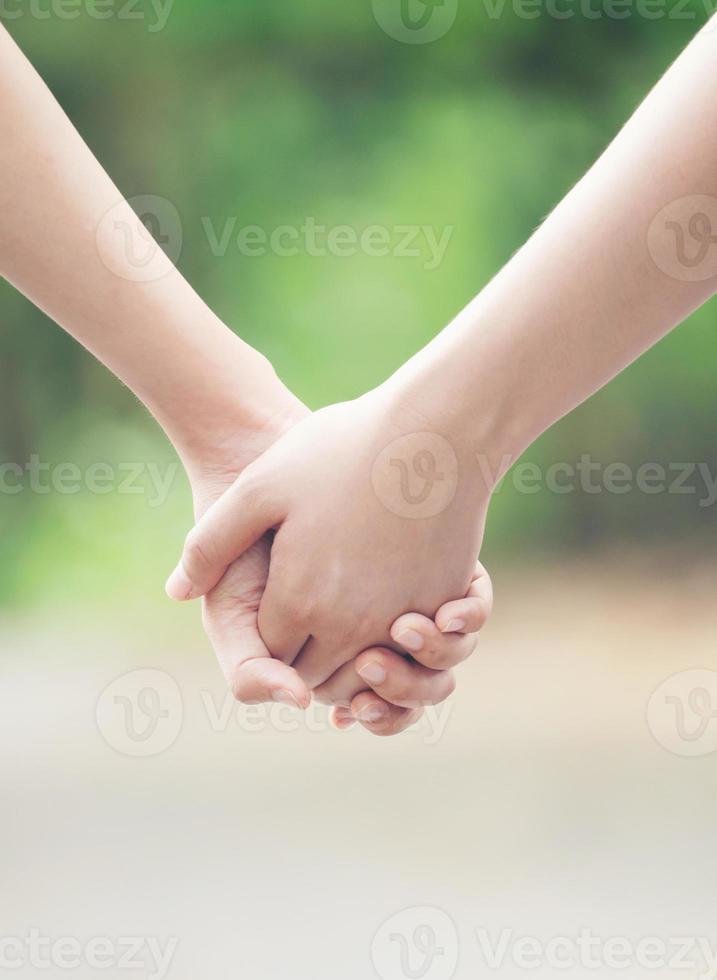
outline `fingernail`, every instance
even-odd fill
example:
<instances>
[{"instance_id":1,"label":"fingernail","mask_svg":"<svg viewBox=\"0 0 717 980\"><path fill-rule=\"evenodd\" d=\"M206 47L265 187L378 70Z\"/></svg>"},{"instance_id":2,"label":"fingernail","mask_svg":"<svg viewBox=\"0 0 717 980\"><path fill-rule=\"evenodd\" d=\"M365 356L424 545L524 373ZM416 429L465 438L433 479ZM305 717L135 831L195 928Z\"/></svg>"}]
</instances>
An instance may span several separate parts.
<instances>
[{"instance_id":1,"label":"fingernail","mask_svg":"<svg viewBox=\"0 0 717 980\"><path fill-rule=\"evenodd\" d=\"M286 689L278 689L272 692L272 697L273 701L279 703L293 707L300 708L300 705L297 699L293 694L293 693Z\"/></svg>"},{"instance_id":2,"label":"fingernail","mask_svg":"<svg viewBox=\"0 0 717 980\"><path fill-rule=\"evenodd\" d=\"M343 730L350 728L355 724L355 720L350 711L345 712L336 712L333 717L333 722L336 728Z\"/></svg>"},{"instance_id":3,"label":"fingernail","mask_svg":"<svg viewBox=\"0 0 717 980\"><path fill-rule=\"evenodd\" d=\"M406 649L416 653L424 647L424 640L420 633L414 630L409 629L400 634L396 639L397 642Z\"/></svg>"},{"instance_id":4,"label":"fingernail","mask_svg":"<svg viewBox=\"0 0 717 980\"><path fill-rule=\"evenodd\" d=\"M180 561L180 563L168 578L165 588L167 595L171 598L178 601L184 601L192 598L193 585L187 576Z\"/></svg>"},{"instance_id":5,"label":"fingernail","mask_svg":"<svg viewBox=\"0 0 717 980\"><path fill-rule=\"evenodd\" d=\"M375 723L381 720L385 715L385 709L379 705L373 704L365 707L359 711L357 717L362 722Z\"/></svg>"},{"instance_id":6,"label":"fingernail","mask_svg":"<svg viewBox=\"0 0 717 980\"><path fill-rule=\"evenodd\" d=\"M459 632L463 630L466 625L466 621L460 618L456 618L449 621L445 627L440 631L444 633Z\"/></svg>"},{"instance_id":7,"label":"fingernail","mask_svg":"<svg viewBox=\"0 0 717 980\"><path fill-rule=\"evenodd\" d=\"M371 686L382 684L386 679L386 671L382 665L377 661L371 661L358 670L359 675Z\"/></svg>"}]
</instances>

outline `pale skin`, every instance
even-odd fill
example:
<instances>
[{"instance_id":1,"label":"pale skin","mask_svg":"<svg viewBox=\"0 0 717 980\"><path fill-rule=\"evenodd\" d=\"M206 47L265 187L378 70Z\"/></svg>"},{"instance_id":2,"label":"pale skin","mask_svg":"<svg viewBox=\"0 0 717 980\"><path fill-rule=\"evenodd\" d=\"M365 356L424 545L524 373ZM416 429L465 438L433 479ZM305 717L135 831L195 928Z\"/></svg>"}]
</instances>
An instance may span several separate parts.
<instances>
[{"instance_id":1,"label":"pale skin","mask_svg":"<svg viewBox=\"0 0 717 980\"><path fill-rule=\"evenodd\" d=\"M191 484L198 518L232 485L239 475L293 427L311 417L307 408L280 382L267 360L237 337L210 310L175 268L159 252L160 275L138 282L137 267L129 260L126 235L97 238L106 215L136 238L137 254L147 249L147 233L35 71L4 29L0 29L0 273L98 358L135 393L162 426L181 457ZM454 689L451 668L471 654L477 634L491 611L491 582L483 567L472 564L458 591L445 594L464 597L407 614L405 605L393 619L386 646L375 650L356 645L357 659L318 694L335 708L336 725L346 728L356 719L376 735L394 734L418 719L424 704L438 703ZM226 568L206 592L204 623L234 695L244 702L277 701L306 708L311 698L311 686L292 666L270 654L270 641L260 632L257 616L269 569L269 539L258 536L253 547ZM263 623L271 637L271 623Z\"/></svg>"},{"instance_id":2,"label":"pale skin","mask_svg":"<svg viewBox=\"0 0 717 980\"><path fill-rule=\"evenodd\" d=\"M329 689L360 647L387 641L389 623L408 606L429 615L450 593L461 594L467 586L494 484L507 468L543 431L591 395L717 291L717 275L690 282L693 272L665 269L662 234L672 234L678 221L655 222L664 208L687 197L717 197L717 102L711 97L717 53L717 17L713 19L669 70L603 155L507 266L435 340L376 390L351 403L332 406L299 423L244 473L189 533L180 563L168 582L168 594L179 600L197 597L213 587L229 564L269 528L276 529L268 580L258 617L273 650L321 692ZM423 474L435 471L444 481L453 467L457 485L440 511L415 520L385 499L391 480L422 460ZM400 446L411 448L402 461Z\"/></svg>"}]
</instances>

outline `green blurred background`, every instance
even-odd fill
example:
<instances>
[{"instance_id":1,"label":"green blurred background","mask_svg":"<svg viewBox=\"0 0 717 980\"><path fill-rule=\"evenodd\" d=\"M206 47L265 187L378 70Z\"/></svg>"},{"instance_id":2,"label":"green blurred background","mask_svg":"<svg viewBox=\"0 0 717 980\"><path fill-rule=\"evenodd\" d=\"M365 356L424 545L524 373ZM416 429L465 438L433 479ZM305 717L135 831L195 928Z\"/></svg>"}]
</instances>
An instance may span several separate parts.
<instances>
[{"instance_id":1,"label":"green blurred background","mask_svg":"<svg viewBox=\"0 0 717 980\"><path fill-rule=\"evenodd\" d=\"M8 1L4 20L125 195L159 194L177 206L185 233L180 268L222 317L272 360L283 380L313 407L354 396L381 381L440 329L492 276L589 165L706 17L702 6L680 8L680 17L573 18L522 17L508 4L498 18L483 1L461 0L452 28L431 44L402 44L381 30L370 3L281 0L175 0L163 30L149 2L132 7L132 17L94 18L84 4L73 18L29 16L24 0ZM25 464L34 453L49 463L152 460L165 467L174 459L161 434L126 390L7 284L0 284L0 431L2 460ZM5 559L0 566L0 602L28 603L40 595L64 600L81 589L101 600L108 590L157 595L189 517L189 497L180 473L166 506L152 507L149 494L2 495L0 517ZM589 453L598 461L717 461L713 443L714 306L710 306L543 438L525 457L544 465ZM603 547L681 544L702 548L713 528L712 512L693 495L517 493L508 483L494 501L485 552L488 563L538 550L555 554ZM224 255L213 255L205 224L221 231L233 217L240 226L300 225L309 217L326 226L423 224L454 227L444 260L427 271L425 246L422 257L314 256L241 255L233 237Z\"/></svg>"}]
</instances>

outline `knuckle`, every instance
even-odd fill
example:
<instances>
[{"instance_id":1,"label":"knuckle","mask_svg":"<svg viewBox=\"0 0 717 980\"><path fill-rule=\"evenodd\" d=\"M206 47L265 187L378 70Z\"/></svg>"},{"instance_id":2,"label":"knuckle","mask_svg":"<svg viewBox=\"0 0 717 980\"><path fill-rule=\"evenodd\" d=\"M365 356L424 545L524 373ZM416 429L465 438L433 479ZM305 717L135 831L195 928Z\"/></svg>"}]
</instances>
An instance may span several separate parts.
<instances>
[{"instance_id":1,"label":"knuckle","mask_svg":"<svg viewBox=\"0 0 717 980\"><path fill-rule=\"evenodd\" d=\"M456 660L457 648L460 644L460 640L457 640L456 644L451 643L447 637L445 637L438 642L433 642L429 643L421 654L421 663L432 670L444 670L449 667L452 667Z\"/></svg>"},{"instance_id":2,"label":"knuckle","mask_svg":"<svg viewBox=\"0 0 717 980\"><path fill-rule=\"evenodd\" d=\"M205 536L201 535L195 527L190 531L185 540L183 556L183 561L187 572L191 574L194 571L203 571L211 567L213 563L209 546Z\"/></svg>"},{"instance_id":3,"label":"knuckle","mask_svg":"<svg viewBox=\"0 0 717 980\"><path fill-rule=\"evenodd\" d=\"M424 665L434 670L449 670L470 657L477 647L477 637L471 633L467 635L453 638L452 643L446 640L442 643L431 647L425 658L421 658Z\"/></svg>"},{"instance_id":4,"label":"knuckle","mask_svg":"<svg viewBox=\"0 0 717 980\"><path fill-rule=\"evenodd\" d=\"M455 661L455 651L446 646L430 644L421 659L422 663L426 666L434 670L441 670L450 667Z\"/></svg>"},{"instance_id":5,"label":"knuckle","mask_svg":"<svg viewBox=\"0 0 717 980\"><path fill-rule=\"evenodd\" d=\"M332 691L329 685L324 684L319 686L312 691L312 697L317 703L328 706L341 707L350 708L350 699L343 697Z\"/></svg>"},{"instance_id":6,"label":"knuckle","mask_svg":"<svg viewBox=\"0 0 717 980\"><path fill-rule=\"evenodd\" d=\"M390 716L386 723L376 734L382 737L389 737L397 735L403 732L413 721L416 716L416 712L409 710L401 710Z\"/></svg>"},{"instance_id":7,"label":"knuckle","mask_svg":"<svg viewBox=\"0 0 717 980\"><path fill-rule=\"evenodd\" d=\"M241 677L240 671L231 682L231 692L235 701L244 704L248 704L257 703L256 700L251 700L249 688L244 678Z\"/></svg>"},{"instance_id":8,"label":"knuckle","mask_svg":"<svg viewBox=\"0 0 717 980\"><path fill-rule=\"evenodd\" d=\"M403 677L395 679L390 685L390 691L387 684L386 696L396 703L400 703L401 707L409 707L420 704L420 698L416 695L420 693L420 687L409 678Z\"/></svg>"},{"instance_id":9,"label":"knuckle","mask_svg":"<svg viewBox=\"0 0 717 980\"><path fill-rule=\"evenodd\" d=\"M350 708L353 700L360 692L360 687L343 677L334 674L327 680L312 689L312 698L322 704L346 708Z\"/></svg>"},{"instance_id":10,"label":"knuckle","mask_svg":"<svg viewBox=\"0 0 717 980\"><path fill-rule=\"evenodd\" d=\"M235 672L231 685L232 694L235 700L246 705L259 704L267 700L258 667L258 661L251 659L243 662Z\"/></svg>"},{"instance_id":11,"label":"knuckle","mask_svg":"<svg viewBox=\"0 0 717 980\"><path fill-rule=\"evenodd\" d=\"M381 737L386 737L395 734L397 729L397 723L395 717L389 717L378 722L368 723L362 722L363 727L372 734Z\"/></svg>"}]
</instances>

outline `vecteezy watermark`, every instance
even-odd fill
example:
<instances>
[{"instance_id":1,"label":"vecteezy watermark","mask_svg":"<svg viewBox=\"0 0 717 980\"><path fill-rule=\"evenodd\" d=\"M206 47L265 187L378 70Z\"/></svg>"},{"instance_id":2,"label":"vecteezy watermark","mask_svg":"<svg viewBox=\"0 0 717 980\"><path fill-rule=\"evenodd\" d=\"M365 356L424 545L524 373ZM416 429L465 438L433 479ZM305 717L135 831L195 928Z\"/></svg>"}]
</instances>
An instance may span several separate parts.
<instances>
[{"instance_id":1,"label":"vecteezy watermark","mask_svg":"<svg viewBox=\"0 0 717 980\"><path fill-rule=\"evenodd\" d=\"M590 454L583 454L574 461L556 461L544 466L532 461L521 461L510 468L511 457L503 456L499 466L482 454L478 454L475 459L482 478L487 485L494 485L499 473L508 472L497 484L495 492L499 493L504 486L510 485L515 492L522 495L533 495L543 492L559 495L574 493L624 495L636 492L651 496L666 494L694 496L700 508L712 507L717 501L717 463L677 461L665 463L647 461L636 465L621 461L604 462L593 459Z\"/></svg>"},{"instance_id":2,"label":"vecteezy watermark","mask_svg":"<svg viewBox=\"0 0 717 980\"><path fill-rule=\"evenodd\" d=\"M96 709L97 726L108 745L120 753L131 757L146 757L158 755L173 746L181 732L184 716L184 707L181 692L175 680L168 673L153 669L139 669L118 677L104 689L98 701Z\"/></svg>"},{"instance_id":3,"label":"vecteezy watermark","mask_svg":"<svg viewBox=\"0 0 717 980\"><path fill-rule=\"evenodd\" d=\"M76 936L49 936L37 928L32 928L23 936L10 936L0 935L0 971L12 971L29 969L45 971L73 971L85 968L100 971L132 971L134 976L148 980L165 980L179 945L178 937L170 937L164 941L156 937L138 936L95 936L83 942Z\"/></svg>"},{"instance_id":4,"label":"vecteezy watermark","mask_svg":"<svg viewBox=\"0 0 717 980\"><path fill-rule=\"evenodd\" d=\"M138 195L127 200L118 202L103 215L96 232L96 243L100 259L109 271L121 278L133 282L144 283L156 281L164 277L178 260L182 252L183 240L183 230L181 218L175 206L168 199L155 195Z\"/></svg>"},{"instance_id":5,"label":"vecteezy watermark","mask_svg":"<svg viewBox=\"0 0 717 980\"><path fill-rule=\"evenodd\" d=\"M462 969L466 976L482 976L486 970L514 975L516 971L551 970L555 971L600 970L690 971L701 980L717 980L717 949L705 936L641 936L638 940L625 935L602 936L586 926L573 934L568 933L542 938L536 935L521 935L509 926L493 932L483 926L465 930L470 939L461 944L457 928L447 912L429 905L401 910L378 927L371 946L371 957L375 970L383 980L450 980L455 974L460 953Z\"/></svg>"},{"instance_id":6,"label":"vecteezy watermark","mask_svg":"<svg viewBox=\"0 0 717 980\"><path fill-rule=\"evenodd\" d=\"M319 223L314 217L308 216L299 224L284 224L268 229L258 225L240 225L238 216L227 217L221 226L206 216L200 220L213 257L224 257L233 246L241 256L262 257L268 254L281 257L292 257L303 254L313 257L328 257L350 258L360 254L374 258L385 257L423 259L423 270L432 271L439 267L443 260L455 227L450 225L439 228L424 224L368 225L360 229L347 224L331 226Z\"/></svg>"},{"instance_id":7,"label":"vecteezy watermark","mask_svg":"<svg viewBox=\"0 0 717 980\"><path fill-rule=\"evenodd\" d=\"M705 669L690 669L673 674L659 685L650 698L647 709L647 725L654 739L666 750L676 755L686 757L703 756L717 752L717 672Z\"/></svg>"},{"instance_id":8,"label":"vecteezy watermark","mask_svg":"<svg viewBox=\"0 0 717 980\"><path fill-rule=\"evenodd\" d=\"M478 927L475 931L479 955L483 966L491 970L502 970L506 966L516 969L531 971L548 968L555 970L640 970L652 971L705 969L699 974L701 980L714 980L717 975L717 952L706 937L676 937L646 936L636 939L623 935L605 937L597 934L589 928L583 928L577 934L553 936L544 940L532 935L517 935L513 929L505 928L493 935L483 927Z\"/></svg>"},{"instance_id":9,"label":"vecteezy watermark","mask_svg":"<svg viewBox=\"0 0 717 980\"><path fill-rule=\"evenodd\" d=\"M327 707L315 701L303 712L282 703L239 704L228 690L218 696L209 689L194 690L185 697L175 679L165 672L154 669L138 669L116 678L102 692L97 702L96 717L98 730L108 745L121 754L133 757L155 756L172 748L180 736L189 710L205 729L215 735L224 735L232 731L255 736L270 732L286 735L301 732L312 734L335 733ZM424 746L435 746L445 734L452 712L452 702L445 701L437 705L420 705L424 710L421 718L405 732L419 738Z\"/></svg>"},{"instance_id":10,"label":"vecteezy watermark","mask_svg":"<svg viewBox=\"0 0 717 980\"><path fill-rule=\"evenodd\" d=\"M224 258L234 249L239 256L254 258L270 255L285 258L297 256L347 258L363 255L372 258L403 258L421 261L424 271L434 271L443 262L454 231L454 225L436 227L428 224L374 224L358 227L348 224L328 225L309 215L296 224L281 224L268 228L256 224L242 225L237 215L218 221L203 215L200 220L201 232L213 257ZM181 256L184 237L184 224L175 205L164 197L148 194L132 197L126 202L119 202L106 212L100 220L96 234L97 250L103 264L114 274L123 279L136 282L153 282L165 276Z\"/></svg>"},{"instance_id":11,"label":"vecteezy watermark","mask_svg":"<svg viewBox=\"0 0 717 980\"><path fill-rule=\"evenodd\" d=\"M659 270L674 279L685 282L700 282L717 277L717 198L706 195L690 195L671 202L656 215L649 226L647 238L648 250L653 261Z\"/></svg>"},{"instance_id":12,"label":"vecteezy watermark","mask_svg":"<svg viewBox=\"0 0 717 980\"><path fill-rule=\"evenodd\" d=\"M38 454L32 454L26 463L0 462L0 495L15 496L24 493L39 495L74 495L85 492L94 495L147 495L149 507L154 509L166 503L180 468L176 461L162 464L153 461L109 463L105 462L93 462L81 467L77 463L66 461L54 463L42 460Z\"/></svg>"},{"instance_id":13,"label":"vecteezy watermark","mask_svg":"<svg viewBox=\"0 0 717 980\"><path fill-rule=\"evenodd\" d=\"M400 517L417 520L433 517L443 512L453 500L458 486L459 471L457 455L449 441L435 432L416 432L405 434L391 441L377 456L371 469L371 480L374 492L381 503L392 513Z\"/></svg>"},{"instance_id":14,"label":"vecteezy watermark","mask_svg":"<svg viewBox=\"0 0 717 980\"><path fill-rule=\"evenodd\" d=\"M82 17L100 21L108 20L139 21L146 22L149 33L157 33L165 28L174 5L174 0L0 0L0 20L15 21L22 19L74 21Z\"/></svg>"},{"instance_id":15,"label":"vecteezy watermark","mask_svg":"<svg viewBox=\"0 0 717 980\"><path fill-rule=\"evenodd\" d=\"M403 910L393 915L378 928L371 946L371 957L374 968L381 980L398 980L403 977L412 980L450 980L455 974L458 962L458 933L450 916L441 909L429 906L420 906Z\"/></svg>"},{"instance_id":16,"label":"vecteezy watermark","mask_svg":"<svg viewBox=\"0 0 717 980\"><path fill-rule=\"evenodd\" d=\"M587 21L641 19L650 21L663 20L695 22L702 14L694 9L693 0L481 0L488 19L497 20L509 12L518 19L533 20L545 17L558 21L567 21L577 17ZM714 12L713 0L702 0L704 15L708 19Z\"/></svg>"},{"instance_id":17,"label":"vecteezy watermark","mask_svg":"<svg viewBox=\"0 0 717 980\"><path fill-rule=\"evenodd\" d=\"M505 455L498 461L478 452L474 458L473 477L497 495L508 485L519 495L534 495L545 492L561 496L575 493L620 495L639 493L649 496L664 495L691 496L700 508L712 507L717 501L717 463L680 461L662 462L646 461L636 464L618 460L606 461L595 460L590 454L582 454L573 461L560 460L544 465L526 459L514 464L513 457ZM401 517L417 520L433 517L443 512L452 502L458 489L459 465L456 453L449 441L437 433L415 432L398 437L380 452L372 466L371 481L376 496L391 513Z\"/></svg>"},{"instance_id":18,"label":"vecteezy watermark","mask_svg":"<svg viewBox=\"0 0 717 980\"><path fill-rule=\"evenodd\" d=\"M378 24L387 35L400 42L408 44L423 44L438 40L450 30L456 18L458 7L458 0L372 0L373 14Z\"/></svg>"},{"instance_id":19,"label":"vecteezy watermark","mask_svg":"<svg viewBox=\"0 0 717 980\"><path fill-rule=\"evenodd\" d=\"M302 731L312 734L323 734L334 731L326 707L314 701L305 711L299 712L289 706L278 703L247 705L238 704L228 691L219 702L208 690L202 690L201 695L202 705L211 730L214 734L223 734L232 726L244 733L255 735L271 731L283 734L291 734ZM452 702L445 701L437 705L419 705L423 710L422 718L404 731L418 737L424 745L429 747L437 744L445 733L452 711Z\"/></svg>"}]
</instances>

